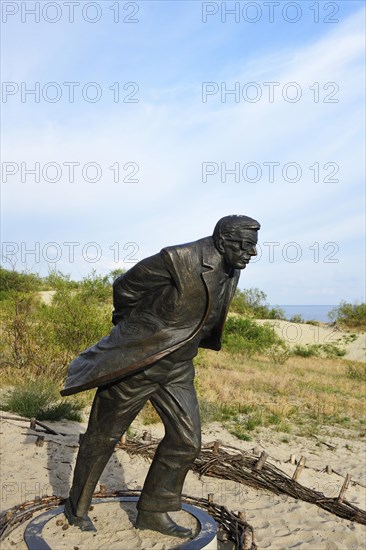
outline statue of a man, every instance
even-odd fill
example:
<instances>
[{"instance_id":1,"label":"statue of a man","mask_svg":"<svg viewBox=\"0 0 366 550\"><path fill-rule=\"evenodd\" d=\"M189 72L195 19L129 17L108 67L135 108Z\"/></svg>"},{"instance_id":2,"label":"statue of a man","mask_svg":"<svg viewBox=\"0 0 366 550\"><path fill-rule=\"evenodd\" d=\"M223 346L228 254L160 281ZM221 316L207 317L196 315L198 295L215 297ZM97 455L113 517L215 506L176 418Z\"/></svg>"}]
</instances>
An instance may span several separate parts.
<instances>
[{"instance_id":1,"label":"statue of a man","mask_svg":"<svg viewBox=\"0 0 366 550\"><path fill-rule=\"evenodd\" d=\"M151 529L182 538L190 536L191 531L176 524L167 513L181 509L181 492L187 472L200 451L201 435L198 403L194 387L194 370L193 361L199 347L220 350L222 332L228 309L238 283L240 272L256 254L257 235L261 225L251 217L234 215L222 218L216 225L213 235L191 243L163 248L161 252L138 263L114 282L113 289L114 308L113 319L114 327L109 335L74 359L70 365L68 376L62 395L69 395L91 388L98 387L93 404L86 433L82 436L71 491L65 506L65 514L69 522L84 531L96 531L88 513L95 487L118 441L149 399L165 425L165 436L159 445L145 481L138 504L137 528Z\"/></svg>"}]
</instances>

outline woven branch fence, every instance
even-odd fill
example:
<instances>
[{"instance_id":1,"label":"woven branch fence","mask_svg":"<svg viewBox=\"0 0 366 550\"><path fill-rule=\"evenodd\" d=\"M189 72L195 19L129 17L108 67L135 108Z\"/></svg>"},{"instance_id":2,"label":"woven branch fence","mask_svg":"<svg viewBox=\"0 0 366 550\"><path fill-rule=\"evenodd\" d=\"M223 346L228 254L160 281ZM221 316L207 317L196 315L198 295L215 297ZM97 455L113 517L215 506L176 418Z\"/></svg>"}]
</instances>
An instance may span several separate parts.
<instances>
[{"instance_id":1,"label":"woven branch fence","mask_svg":"<svg viewBox=\"0 0 366 550\"><path fill-rule=\"evenodd\" d=\"M286 494L290 496L316 505L342 518L366 525L366 512L346 500L344 495L350 481L350 475L346 477L338 497L334 498L327 497L322 493L303 486L297 480L305 463L304 459L299 462L292 478L272 464L266 461L268 456L264 451L259 458L234 448L227 447L223 448L216 442L203 447L199 456L190 468L200 476L204 475L233 481L253 487L271 491L276 494ZM138 454L150 458L154 456L158 441L141 441L131 440L118 444L130 454Z\"/></svg>"}]
</instances>

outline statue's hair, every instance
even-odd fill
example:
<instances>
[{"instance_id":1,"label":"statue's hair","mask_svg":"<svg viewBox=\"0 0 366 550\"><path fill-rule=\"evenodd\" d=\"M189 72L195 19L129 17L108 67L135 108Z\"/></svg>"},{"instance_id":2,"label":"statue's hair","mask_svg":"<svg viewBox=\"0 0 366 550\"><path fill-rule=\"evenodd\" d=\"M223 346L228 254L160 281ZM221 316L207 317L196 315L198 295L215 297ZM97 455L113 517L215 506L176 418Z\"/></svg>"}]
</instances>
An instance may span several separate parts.
<instances>
[{"instance_id":1,"label":"statue's hair","mask_svg":"<svg viewBox=\"0 0 366 550\"><path fill-rule=\"evenodd\" d=\"M259 230L261 226L260 226L259 222L254 219L247 216L241 215L230 215L222 218L218 221L214 229L213 238L216 245L221 237L232 237L239 226L242 229L250 229Z\"/></svg>"}]
</instances>

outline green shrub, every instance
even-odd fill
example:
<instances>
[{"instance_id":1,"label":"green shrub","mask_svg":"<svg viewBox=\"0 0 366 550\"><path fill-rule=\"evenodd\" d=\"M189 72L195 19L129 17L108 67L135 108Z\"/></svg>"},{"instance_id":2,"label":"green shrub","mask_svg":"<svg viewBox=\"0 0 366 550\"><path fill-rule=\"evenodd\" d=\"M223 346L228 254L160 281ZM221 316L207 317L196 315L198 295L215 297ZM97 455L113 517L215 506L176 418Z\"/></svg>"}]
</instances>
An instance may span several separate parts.
<instances>
[{"instance_id":1,"label":"green shrub","mask_svg":"<svg viewBox=\"0 0 366 550\"><path fill-rule=\"evenodd\" d=\"M45 287L41 278L37 274L29 273L20 273L13 270L8 270L0 266L0 299L6 299L10 293L19 292L28 292L40 290Z\"/></svg>"},{"instance_id":2,"label":"green shrub","mask_svg":"<svg viewBox=\"0 0 366 550\"><path fill-rule=\"evenodd\" d=\"M49 322L45 322L42 318L43 305L34 293L18 293L10 294L4 302L3 300L1 313L2 331L1 367L10 373L10 382L14 381L12 377L24 379L30 376L41 376L51 379L59 379L64 373L69 357L64 351L59 349L53 339L53 330Z\"/></svg>"},{"instance_id":3,"label":"green shrub","mask_svg":"<svg viewBox=\"0 0 366 550\"><path fill-rule=\"evenodd\" d=\"M328 344L316 344L301 346L303 345L297 345L293 348L292 353L294 355L305 357L319 356L327 358L335 358L344 356L346 354L346 350L338 345L334 344L326 343Z\"/></svg>"},{"instance_id":4,"label":"green shrub","mask_svg":"<svg viewBox=\"0 0 366 550\"><path fill-rule=\"evenodd\" d=\"M55 290L59 290L65 288L71 288L75 289L79 287L79 283L71 280L71 276L65 274L60 271L56 270L50 270L49 275L43 279L46 286L50 289Z\"/></svg>"},{"instance_id":5,"label":"green shrub","mask_svg":"<svg viewBox=\"0 0 366 550\"><path fill-rule=\"evenodd\" d=\"M228 430L232 435L236 436L239 440L248 441L248 442L252 440L252 436L248 434L248 431L244 426L239 423L235 423L234 425L229 427Z\"/></svg>"},{"instance_id":6,"label":"green shrub","mask_svg":"<svg viewBox=\"0 0 366 550\"><path fill-rule=\"evenodd\" d=\"M346 354L346 350L338 345L336 344L332 344L329 343L325 344L319 345L319 347L321 355L326 356L324 357L331 358L342 357Z\"/></svg>"},{"instance_id":7,"label":"green shrub","mask_svg":"<svg viewBox=\"0 0 366 550\"><path fill-rule=\"evenodd\" d=\"M240 353L249 356L262 352L281 341L276 335L272 326L268 324L260 325L251 319L240 317L228 317L223 334L223 344L224 348L231 353Z\"/></svg>"},{"instance_id":8,"label":"green shrub","mask_svg":"<svg viewBox=\"0 0 366 550\"><path fill-rule=\"evenodd\" d=\"M350 379L358 381L366 381L366 365L360 364L349 363L347 366L347 375Z\"/></svg>"},{"instance_id":9,"label":"green shrub","mask_svg":"<svg viewBox=\"0 0 366 550\"><path fill-rule=\"evenodd\" d=\"M289 358L291 354L290 350L283 342L274 344L266 350L266 355L274 365L283 365Z\"/></svg>"},{"instance_id":10,"label":"green shrub","mask_svg":"<svg viewBox=\"0 0 366 550\"><path fill-rule=\"evenodd\" d=\"M285 315L283 310L277 307L271 308L267 302L267 295L262 291L256 288L250 288L242 291L238 289L236 290L234 298L231 303L230 311L236 313L249 317L261 319L284 319Z\"/></svg>"},{"instance_id":11,"label":"green shrub","mask_svg":"<svg viewBox=\"0 0 366 550\"><path fill-rule=\"evenodd\" d=\"M226 403L220 404L222 403L211 402L199 397L199 403L201 422L206 423L218 421L219 422L224 422L230 420L236 420L240 411L241 413L243 408L232 405Z\"/></svg>"},{"instance_id":12,"label":"green shrub","mask_svg":"<svg viewBox=\"0 0 366 550\"><path fill-rule=\"evenodd\" d=\"M305 322L301 315L299 314L294 314L289 320L289 322L296 323L303 323Z\"/></svg>"},{"instance_id":13,"label":"green shrub","mask_svg":"<svg viewBox=\"0 0 366 550\"><path fill-rule=\"evenodd\" d=\"M84 300L85 299L92 300L96 303L103 304L107 303L111 303L112 295L112 287L109 280L109 275L103 276L99 276L94 269L91 274L84 278L80 284L80 293Z\"/></svg>"},{"instance_id":14,"label":"green shrub","mask_svg":"<svg viewBox=\"0 0 366 550\"><path fill-rule=\"evenodd\" d=\"M292 350L292 354L295 355L303 357L307 357L318 356L319 354L319 350L318 345L314 344L315 345L305 345L305 346L297 344Z\"/></svg>"},{"instance_id":15,"label":"green shrub","mask_svg":"<svg viewBox=\"0 0 366 550\"><path fill-rule=\"evenodd\" d=\"M245 423L246 430L253 431L258 427L263 426L263 420L262 415L260 412L259 414L255 414L247 419Z\"/></svg>"},{"instance_id":16,"label":"green shrub","mask_svg":"<svg viewBox=\"0 0 366 550\"><path fill-rule=\"evenodd\" d=\"M112 307L111 302L111 289L105 280L96 277L84 279L77 290L67 286L61 287L56 291L50 306L44 305L42 312L42 322L51 326L51 340L63 351L67 351L71 357L79 353L93 344L110 332ZM110 303L106 302L109 297Z\"/></svg>"},{"instance_id":17,"label":"green shrub","mask_svg":"<svg viewBox=\"0 0 366 550\"><path fill-rule=\"evenodd\" d=\"M46 381L36 381L32 380L25 383L14 388L9 394L4 397L1 407L5 410L13 412L29 418L34 417L39 420L58 420L62 418L78 421L82 420L81 411L85 403L74 399L61 400L59 395L58 386Z\"/></svg>"},{"instance_id":18,"label":"green shrub","mask_svg":"<svg viewBox=\"0 0 366 550\"><path fill-rule=\"evenodd\" d=\"M108 277L97 277L95 273L76 284L60 273L51 273L48 279L54 286L55 292L50 306L42 303L37 293L31 292L24 293L11 291L2 303L1 319L2 323L2 356L0 365L7 378L11 378L11 371L19 379L40 376L47 379L60 381L64 379L69 362L79 353L93 344L111 331L112 293Z\"/></svg>"},{"instance_id":19,"label":"green shrub","mask_svg":"<svg viewBox=\"0 0 366 550\"><path fill-rule=\"evenodd\" d=\"M352 304L345 301L341 301L340 305L333 309L329 312L328 316L331 321L351 328L352 327L363 329L366 329L366 303L356 304L358 303Z\"/></svg>"}]
</instances>

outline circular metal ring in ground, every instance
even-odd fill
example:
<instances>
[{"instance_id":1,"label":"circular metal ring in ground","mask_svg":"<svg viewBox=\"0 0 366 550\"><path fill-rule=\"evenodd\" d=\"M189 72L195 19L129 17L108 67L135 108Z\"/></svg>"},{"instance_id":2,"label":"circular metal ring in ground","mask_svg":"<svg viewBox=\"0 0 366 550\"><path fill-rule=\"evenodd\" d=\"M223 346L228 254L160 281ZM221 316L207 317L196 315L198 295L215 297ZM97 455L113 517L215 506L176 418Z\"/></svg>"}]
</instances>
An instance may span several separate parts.
<instances>
[{"instance_id":1,"label":"circular metal ring in ground","mask_svg":"<svg viewBox=\"0 0 366 550\"><path fill-rule=\"evenodd\" d=\"M182 504L182 509L193 516L197 520L200 525L200 530L195 539L187 541L180 546L180 550L196 550L203 549L209 545L216 537L217 529L216 522L212 517L202 510L191 505L186 504ZM24 539L29 550L53 550L42 537L42 531L47 522L64 511L63 505L48 511L38 516L29 523L24 533ZM97 498L92 500L93 504L121 501L122 502L137 502L139 497L108 497L104 498Z\"/></svg>"}]
</instances>

